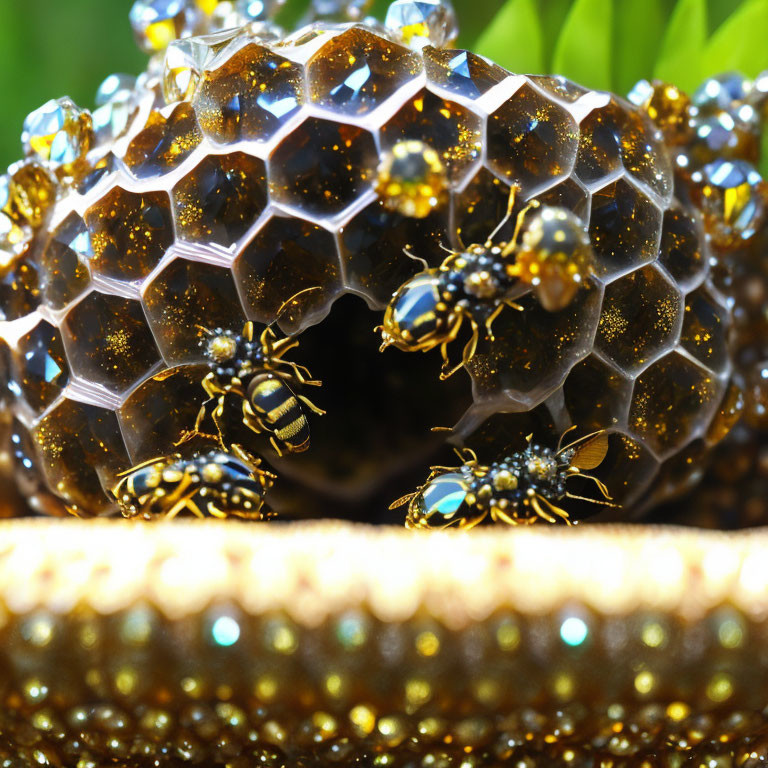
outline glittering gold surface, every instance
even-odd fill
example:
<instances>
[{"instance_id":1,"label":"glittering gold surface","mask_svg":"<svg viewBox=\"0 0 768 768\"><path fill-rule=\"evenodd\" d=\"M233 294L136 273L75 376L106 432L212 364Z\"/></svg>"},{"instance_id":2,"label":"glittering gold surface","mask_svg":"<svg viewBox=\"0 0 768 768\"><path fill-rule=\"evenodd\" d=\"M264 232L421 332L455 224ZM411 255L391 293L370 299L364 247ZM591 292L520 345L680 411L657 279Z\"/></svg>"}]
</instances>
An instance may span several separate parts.
<instances>
[{"instance_id":1,"label":"glittering gold surface","mask_svg":"<svg viewBox=\"0 0 768 768\"><path fill-rule=\"evenodd\" d=\"M768 674L762 653L768 631L768 573L765 532L728 534L653 528L601 527L414 535L403 531L329 524L302 525L174 524L149 526L119 522L27 521L0 525L0 659L3 669L0 756L15 766L339 765L446 766L757 766L765 759L763 697Z\"/></svg>"}]
</instances>

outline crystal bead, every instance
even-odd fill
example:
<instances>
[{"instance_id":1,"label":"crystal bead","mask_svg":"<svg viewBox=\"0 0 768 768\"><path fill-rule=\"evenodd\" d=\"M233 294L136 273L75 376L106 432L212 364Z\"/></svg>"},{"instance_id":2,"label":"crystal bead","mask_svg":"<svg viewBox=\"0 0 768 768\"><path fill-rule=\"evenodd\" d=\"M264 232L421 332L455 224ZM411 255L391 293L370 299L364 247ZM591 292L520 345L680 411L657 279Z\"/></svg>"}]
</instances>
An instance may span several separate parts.
<instances>
[{"instance_id":1,"label":"crystal bead","mask_svg":"<svg viewBox=\"0 0 768 768\"><path fill-rule=\"evenodd\" d=\"M430 45L440 48L449 47L458 35L458 26L454 10L449 0L395 0L389 7L385 21L386 27L401 38L408 45L417 49Z\"/></svg>"},{"instance_id":2,"label":"crystal bead","mask_svg":"<svg viewBox=\"0 0 768 768\"><path fill-rule=\"evenodd\" d=\"M126 132L137 112L136 96L133 92L125 91L120 91L109 103L97 108L93 113L93 126L96 142L101 145L110 143L122 137Z\"/></svg>"},{"instance_id":3,"label":"crystal bead","mask_svg":"<svg viewBox=\"0 0 768 768\"><path fill-rule=\"evenodd\" d=\"M723 248L733 248L750 241L765 218L765 183L759 173L749 163L742 161L719 160L706 166L692 175L694 196L702 211L706 229L717 246Z\"/></svg>"},{"instance_id":4,"label":"crystal bead","mask_svg":"<svg viewBox=\"0 0 768 768\"><path fill-rule=\"evenodd\" d=\"M662 132L667 142L673 145L679 145L687 143L690 138L691 130L689 123L691 103L690 98L674 85L657 80L650 82L646 80L640 80L634 87L628 96L629 101L637 106L650 117Z\"/></svg>"},{"instance_id":5,"label":"crystal bead","mask_svg":"<svg viewBox=\"0 0 768 768\"><path fill-rule=\"evenodd\" d=\"M710 113L723 110L730 111L743 102L749 97L753 87L753 82L737 72L731 72L709 78L695 91L693 98L693 104L701 113Z\"/></svg>"},{"instance_id":6,"label":"crystal bead","mask_svg":"<svg viewBox=\"0 0 768 768\"><path fill-rule=\"evenodd\" d=\"M215 54L210 45L201 36L172 42L167 48L164 63L162 88L165 100L168 104L179 101L190 100L195 92L202 73Z\"/></svg>"},{"instance_id":7,"label":"crystal bead","mask_svg":"<svg viewBox=\"0 0 768 768\"><path fill-rule=\"evenodd\" d=\"M0 267L7 267L26 247L31 237L31 230L19 222L14 214L11 193L11 177L3 174L0 178Z\"/></svg>"},{"instance_id":8,"label":"crystal bead","mask_svg":"<svg viewBox=\"0 0 768 768\"><path fill-rule=\"evenodd\" d=\"M744 160L754 163L758 162L760 150L760 125L755 111L750 105L744 105L737 112L720 111L716 113L698 115L692 119L690 123L693 135L686 153L697 167L714 162L719 159Z\"/></svg>"},{"instance_id":9,"label":"crystal bead","mask_svg":"<svg viewBox=\"0 0 768 768\"><path fill-rule=\"evenodd\" d=\"M448 184L446 169L437 152L419 140L403 140L395 144L389 152L385 153L378 171L376 189L386 207L408 217L425 218L446 199Z\"/></svg>"},{"instance_id":10,"label":"crystal bead","mask_svg":"<svg viewBox=\"0 0 768 768\"><path fill-rule=\"evenodd\" d=\"M128 74L116 73L108 76L101 84L96 92L95 103L97 107L104 106L122 94L132 92L136 86L136 78Z\"/></svg>"},{"instance_id":11,"label":"crystal bead","mask_svg":"<svg viewBox=\"0 0 768 768\"><path fill-rule=\"evenodd\" d=\"M7 197L4 204L0 203L0 209L21 225L26 224L35 229L41 226L46 212L55 201L56 197L56 186L54 181L46 170L38 164L29 162L16 164L9 169L9 182L7 188Z\"/></svg>"},{"instance_id":12,"label":"crystal bead","mask_svg":"<svg viewBox=\"0 0 768 768\"><path fill-rule=\"evenodd\" d=\"M193 0L136 0L130 11L130 21L137 44L145 52L151 54L165 49L173 40L192 34L200 22L201 10Z\"/></svg>"},{"instance_id":13,"label":"crystal bead","mask_svg":"<svg viewBox=\"0 0 768 768\"><path fill-rule=\"evenodd\" d=\"M35 155L41 160L68 170L87 153L90 147L92 135L92 118L90 113L77 107L67 96L59 99L50 101L29 115L25 120L22 140L26 155Z\"/></svg>"}]
</instances>

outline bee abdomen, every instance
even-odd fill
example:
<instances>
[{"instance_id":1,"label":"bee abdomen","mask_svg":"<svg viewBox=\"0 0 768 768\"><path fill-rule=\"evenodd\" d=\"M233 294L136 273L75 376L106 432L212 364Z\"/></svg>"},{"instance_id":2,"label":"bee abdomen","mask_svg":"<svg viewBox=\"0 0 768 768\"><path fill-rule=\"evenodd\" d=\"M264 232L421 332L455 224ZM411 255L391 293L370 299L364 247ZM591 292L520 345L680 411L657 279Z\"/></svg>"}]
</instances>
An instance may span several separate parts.
<instances>
[{"instance_id":1,"label":"bee abdomen","mask_svg":"<svg viewBox=\"0 0 768 768\"><path fill-rule=\"evenodd\" d=\"M256 382L250 393L250 401L255 411L261 415L264 421L272 430L277 438L294 452L305 451L309 446L310 434L308 422L294 393L286 383L276 378L268 378Z\"/></svg>"}]
</instances>

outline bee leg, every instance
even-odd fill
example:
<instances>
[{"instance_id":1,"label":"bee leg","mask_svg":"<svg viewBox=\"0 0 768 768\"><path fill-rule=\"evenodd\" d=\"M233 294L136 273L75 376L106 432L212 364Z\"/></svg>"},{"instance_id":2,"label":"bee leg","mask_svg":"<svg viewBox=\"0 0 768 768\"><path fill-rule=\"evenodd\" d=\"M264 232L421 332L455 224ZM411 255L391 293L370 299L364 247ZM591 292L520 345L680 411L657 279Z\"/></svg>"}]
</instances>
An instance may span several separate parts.
<instances>
[{"instance_id":1,"label":"bee leg","mask_svg":"<svg viewBox=\"0 0 768 768\"><path fill-rule=\"evenodd\" d=\"M326 411L323 410L316 406L306 397L302 395L297 395L298 399L306 405L314 413L321 416L326 415Z\"/></svg>"},{"instance_id":2,"label":"bee leg","mask_svg":"<svg viewBox=\"0 0 768 768\"><path fill-rule=\"evenodd\" d=\"M517 217L514 233L512 238L502 252L502 257L507 257L516 249L521 231L524 224L525 218L530 211L540 206L539 200L531 200L520 212Z\"/></svg>"},{"instance_id":3,"label":"bee leg","mask_svg":"<svg viewBox=\"0 0 768 768\"><path fill-rule=\"evenodd\" d=\"M223 520L227 519L229 515L215 506L214 502L209 502L206 506L206 510L210 516L214 518Z\"/></svg>"},{"instance_id":4,"label":"bee leg","mask_svg":"<svg viewBox=\"0 0 768 768\"><path fill-rule=\"evenodd\" d=\"M501 522L508 525L513 526L519 525L519 522L502 510L495 506L490 513L492 518L494 522Z\"/></svg>"},{"instance_id":5,"label":"bee leg","mask_svg":"<svg viewBox=\"0 0 768 768\"><path fill-rule=\"evenodd\" d=\"M489 341L493 342L495 339L492 329L493 324L503 310L506 304L502 303L497 306L489 317L485 321L485 325L487 337Z\"/></svg>"},{"instance_id":6,"label":"bee leg","mask_svg":"<svg viewBox=\"0 0 768 768\"><path fill-rule=\"evenodd\" d=\"M456 527L460 530L470 530L479 525L487 518L489 513L487 510L481 514L481 515L470 520L464 519L460 520ZM448 527L453 524L449 522L449 526L445 526Z\"/></svg>"},{"instance_id":7,"label":"bee leg","mask_svg":"<svg viewBox=\"0 0 768 768\"><path fill-rule=\"evenodd\" d=\"M561 508L555 505L543 496L538 494L532 498L532 504L535 511L544 519L548 522L554 523L558 517L567 523L567 525L572 525L568 513ZM553 514L548 514L549 511ZM546 506L546 512L544 508Z\"/></svg>"},{"instance_id":8,"label":"bee leg","mask_svg":"<svg viewBox=\"0 0 768 768\"><path fill-rule=\"evenodd\" d=\"M282 458L284 454L274 436L273 434L270 438L270 442L273 448L276 452L278 456Z\"/></svg>"},{"instance_id":9,"label":"bee leg","mask_svg":"<svg viewBox=\"0 0 768 768\"><path fill-rule=\"evenodd\" d=\"M225 452L227 451L227 445L224 436L224 431L222 425L222 421L224 414L224 409L225 395L222 395L219 399L218 404L212 413L212 419L216 428L220 445Z\"/></svg>"},{"instance_id":10,"label":"bee leg","mask_svg":"<svg viewBox=\"0 0 768 768\"><path fill-rule=\"evenodd\" d=\"M568 476L577 476L591 481L595 483L603 497L609 501L612 501L612 497L606 485L595 476L578 471L576 472L570 472Z\"/></svg>"},{"instance_id":11,"label":"bee leg","mask_svg":"<svg viewBox=\"0 0 768 768\"><path fill-rule=\"evenodd\" d=\"M516 199L520 189L515 183L510 188L507 203L507 207L505 215L499 223L489 235L485 243L485 248L491 248L497 235L510 219L515 205Z\"/></svg>"},{"instance_id":12,"label":"bee leg","mask_svg":"<svg viewBox=\"0 0 768 768\"><path fill-rule=\"evenodd\" d=\"M164 520L172 520L176 518L179 514L189 508L188 505L188 499L185 498L178 501L163 517Z\"/></svg>"}]
</instances>

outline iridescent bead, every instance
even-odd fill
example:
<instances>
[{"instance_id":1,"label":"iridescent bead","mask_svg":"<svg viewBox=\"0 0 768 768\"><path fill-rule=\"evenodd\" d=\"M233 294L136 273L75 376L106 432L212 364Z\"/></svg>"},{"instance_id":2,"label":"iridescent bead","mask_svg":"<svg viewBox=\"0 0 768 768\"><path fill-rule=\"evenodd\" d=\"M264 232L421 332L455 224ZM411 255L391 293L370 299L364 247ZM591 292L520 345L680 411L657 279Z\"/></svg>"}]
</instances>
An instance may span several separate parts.
<instances>
[{"instance_id":1,"label":"iridescent bead","mask_svg":"<svg viewBox=\"0 0 768 768\"><path fill-rule=\"evenodd\" d=\"M417 505L421 517L426 521L435 514L445 522L452 520L461 509L465 502L469 490L466 479L461 473L451 472L440 475L429 482L420 494Z\"/></svg>"},{"instance_id":2,"label":"iridescent bead","mask_svg":"<svg viewBox=\"0 0 768 768\"><path fill-rule=\"evenodd\" d=\"M412 48L420 49L428 45L436 47L449 47L458 37L458 26L455 12L449 0L396 0L389 6L384 25Z\"/></svg>"},{"instance_id":3,"label":"iridescent bead","mask_svg":"<svg viewBox=\"0 0 768 768\"><path fill-rule=\"evenodd\" d=\"M678 145L687 143L691 136L691 129L689 123L691 102L689 97L674 85L657 80L650 82L646 80L640 80L634 87L628 96L629 101L637 106L648 115L651 120L659 127L668 143Z\"/></svg>"},{"instance_id":4,"label":"iridescent bead","mask_svg":"<svg viewBox=\"0 0 768 768\"><path fill-rule=\"evenodd\" d=\"M391 150L385 154L379 168L376 188L385 206L406 216L416 218L425 218L446 199L448 183L446 169L437 152L422 142L415 140L404 140L395 144Z\"/></svg>"},{"instance_id":5,"label":"iridescent bead","mask_svg":"<svg viewBox=\"0 0 768 768\"><path fill-rule=\"evenodd\" d=\"M722 110L731 111L748 98L753 86L752 82L739 73L732 72L709 78L695 91L693 98L693 105L702 113L712 113Z\"/></svg>"},{"instance_id":6,"label":"iridescent bead","mask_svg":"<svg viewBox=\"0 0 768 768\"><path fill-rule=\"evenodd\" d=\"M760 138L760 125L755 110L749 105L742 105L738 110L701 114L694 117L689 124L693 133L687 153L695 165L699 166L714 162L719 159L745 160L754 163L759 160Z\"/></svg>"},{"instance_id":7,"label":"iridescent bead","mask_svg":"<svg viewBox=\"0 0 768 768\"><path fill-rule=\"evenodd\" d=\"M95 103L98 108L107 104L123 93L130 93L136 88L136 78L130 75L117 73L110 75L103 81L96 92Z\"/></svg>"},{"instance_id":8,"label":"iridescent bead","mask_svg":"<svg viewBox=\"0 0 768 768\"><path fill-rule=\"evenodd\" d=\"M742 245L753 237L765 218L766 185L759 173L749 163L742 161L719 160L706 166L691 176L694 196L702 211L707 231L717 246L723 248L734 248Z\"/></svg>"},{"instance_id":9,"label":"iridescent bead","mask_svg":"<svg viewBox=\"0 0 768 768\"><path fill-rule=\"evenodd\" d=\"M192 34L198 27L201 17L201 10L193 0L136 0L130 11L130 21L137 44L145 52L151 54L163 50L174 40Z\"/></svg>"},{"instance_id":10,"label":"iridescent bead","mask_svg":"<svg viewBox=\"0 0 768 768\"><path fill-rule=\"evenodd\" d=\"M79 160L85 156L90 148L92 137L92 118L90 113L77 107L67 96L59 99L50 101L29 115L25 120L22 140L25 152L53 165L68 170Z\"/></svg>"}]
</instances>

